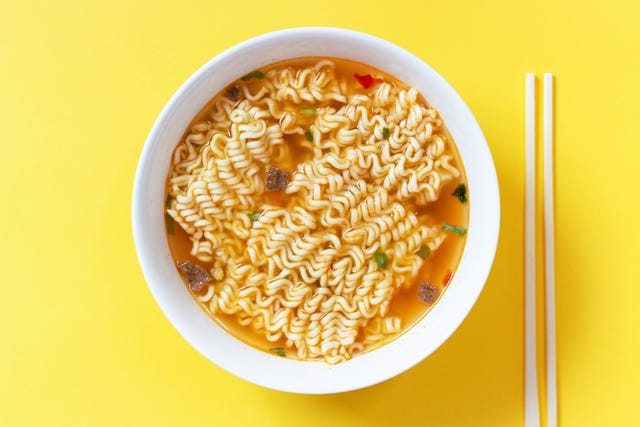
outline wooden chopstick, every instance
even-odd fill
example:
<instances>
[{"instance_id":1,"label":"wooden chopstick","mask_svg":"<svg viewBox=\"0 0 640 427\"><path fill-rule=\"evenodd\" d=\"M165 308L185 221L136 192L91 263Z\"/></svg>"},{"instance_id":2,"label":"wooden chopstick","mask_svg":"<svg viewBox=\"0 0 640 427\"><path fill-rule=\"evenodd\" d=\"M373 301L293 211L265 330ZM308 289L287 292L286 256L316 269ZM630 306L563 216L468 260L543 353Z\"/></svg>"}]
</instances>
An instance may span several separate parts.
<instances>
[{"instance_id":1,"label":"wooden chopstick","mask_svg":"<svg viewBox=\"0 0 640 427\"><path fill-rule=\"evenodd\" d=\"M544 183L544 223L545 245L545 288L546 339L547 409L547 427L557 427L557 400L555 311L555 265L554 236L554 202L553 151L554 147L553 140L553 76L549 73L544 74L543 97L544 109L543 113Z\"/></svg>"},{"instance_id":2,"label":"wooden chopstick","mask_svg":"<svg viewBox=\"0 0 640 427\"><path fill-rule=\"evenodd\" d=\"M525 263L524 267L525 277L525 400L525 427L540 427L536 353L536 274L535 241L536 235L535 210L536 140L535 116L536 118L535 77L534 73L527 73L525 77L525 224Z\"/></svg>"}]
</instances>

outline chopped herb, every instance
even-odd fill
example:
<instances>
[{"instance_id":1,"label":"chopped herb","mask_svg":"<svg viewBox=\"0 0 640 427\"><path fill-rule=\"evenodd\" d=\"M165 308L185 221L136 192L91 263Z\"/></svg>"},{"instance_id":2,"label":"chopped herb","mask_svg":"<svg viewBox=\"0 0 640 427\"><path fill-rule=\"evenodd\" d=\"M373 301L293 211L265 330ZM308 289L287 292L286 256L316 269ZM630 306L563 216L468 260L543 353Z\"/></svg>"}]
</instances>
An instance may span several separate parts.
<instances>
[{"instance_id":1,"label":"chopped herb","mask_svg":"<svg viewBox=\"0 0 640 427\"><path fill-rule=\"evenodd\" d=\"M443 280L443 286L447 286L450 282L453 274L451 270L448 270Z\"/></svg>"},{"instance_id":2,"label":"chopped herb","mask_svg":"<svg viewBox=\"0 0 640 427\"><path fill-rule=\"evenodd\" d=\"M310 142L313 142L313 136L310 130L307 130L305 133L305 135L306 139Z\"/></svg>"},{"instance_id":3,"label":"chopped herb","mask_svg":"<svg viewBox=\"0 0 640 427\"><path fill-rule=\"evenodd\" d=\"M174 220L172 216L168 213L165 213L166 227L167 233L170 235L174 235Z\"/></svg>"},{"instance_id":4,"label":"chopped herb","mask_svg":"<svg viewBox=\"0 0 640 427\"><path fill-rule=\"evenodd\" d=\"M249 217L252 222L256 222L254 221L258 220L260 213L256 211L253 211L249 216Z\"/></svg>"},{"instance_id":5,"label":"chopped herb","mask_svg":"<svg viewBox=\"0 0 640 427\"><path fill-rule=\"evenodd\" d=\"M283 347L276 347L274 348L270 348L269 351L278 356L282 357L286 357L286 353Z\"/></svg>"},{"instance_id":6,"label":"chopped herb","mask_svg":"<svg viewBox=\"0 0 640 427\"><path fill-rule=\"evenodd\" d=\"M468 230L466 228L450 224L446 222L442 225L442 230L445 231L461 236L465 234Z\"/></svg>"},{"instance_id":7,"label":"chopped herb","mask_svg":"<svg viewBox=\"0 0 640 427\"><path fill-rule=\"evenodd\" d=\"M374 259L378 266L382 269L386 269L388 266L388 258L385 252L375 252L374 255Z\"/></svg>"},{"instance_id":8,"label":"chopped herb","mask_svg":"<svg viewBox=\"0 0 640 427\"><path fill-rule=\"evenodd\" d=\"M247 74L241 78L241 80L246 81L247 81L254 78L261 79L265 78L264 77L264 75L260 70L256 70L252 72Z\"/></svg>"},{"instance_id":9,"label":"chopped herb","mask_svg":"<svg viewBox=\"0 0 640 427\"><path fill-rule=\"evenodd\" d=\"M317 107L313 106L314 107L307 107L301 108L299 109L300 113L306 116L313 116L317 115Z\"/></svg>"},{"instance_id":10,"label":"chopped herb","mask_svg":"<svg viewBox=\"0 0 640 427\"><path fill-rule=\"evenodd\" d=\"M165 207L169 208L171 206L172 196L169 194L167 194L165 202Z\"/></svg>"},{"instance_id":11,"label":"chopped herb","mask_svg":"<svg viewBox=\"0 0 640 427\"><path fill-rule=\"evenodd\" d=\"M353 77L358 81L363 88L368 89L378 84L383 82L383 80L381 79L372 77L370 74L363 75L357 74L359 73L354 73Z\"/></svg>"},{"instance_id":12,"label":"chopped herb","mask_svg":"<svg viewBox=\"0 0 640 427\"><path fill-rule=\"evenodd\" d=\"M423 259L424 259L428 258L431 254L432 252L430 248L426 245L422 245L415 253Z\"/></svg>"},{"instance_id":13,"label":"chopped herb","mask_svg":"<svg viewBox=\"0 0 640 427\"><path fill-rule=\"evenodd\" d=\"M388 139L390 135L390 131L388 127L383 127L382 134L384 139Z\"/></svg>"},{"instance_id":14,"label":"chopped herb","mask_svg":"<svg viewBox=\"0 0 640 427\"><path fill-rule=\"evenodd\" d=\"M465 183L460 183L451 195L457 197L461 203L465 204L468 200L467 195L467 191Z\"/></svg>"}]
</instances>

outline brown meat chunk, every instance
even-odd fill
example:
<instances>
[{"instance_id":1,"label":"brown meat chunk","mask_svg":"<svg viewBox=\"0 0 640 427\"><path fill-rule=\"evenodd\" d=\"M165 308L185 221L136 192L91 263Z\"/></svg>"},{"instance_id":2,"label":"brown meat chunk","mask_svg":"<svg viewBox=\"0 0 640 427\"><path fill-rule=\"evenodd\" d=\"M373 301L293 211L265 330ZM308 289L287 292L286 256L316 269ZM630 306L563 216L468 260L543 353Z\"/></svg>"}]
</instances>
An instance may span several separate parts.
<instances>
[{"instance_id":1,"label":"brown meat chunk","mask_svg":"<svg viewBox=\"0 0 640 427\"><path fill-rule=\"evenodd\" d=\"M208 282L212 280L207 270L200 266L194 264L190 262L186 261L179 264L178 266L182 273L187 283L191 290L195 292L199 292Z\"/></svg>"},{"instance_id":2,"label":"brown meat chunk","mask_svg":"<svg viewBox=\"0 0 640 427\"><path fill-rule=\"evenodd\" d=\"M231 101L238 101L240 98L241 93L239 85L235 85L231 86L227 89L226 94Z\"/></svg>"},{"instance_id":3,"label":"brown meat chunk","mask_svg":"<svg viewBox=\"0 0 640 427\"><path fill-rule=\"evenodd\" d=\"M434 303L438 296L440 292L438 288L434 286L428 281L425 281L419 284L418 291L418 296L420 300L430 305Z\"/></svg>"},{"instance_id":4,"label":"brown meat chunk","mask_svg":"<svg viewBox=\"0 0 640 427\"><path fill-rule=\"evenodd\" d=\"M275 192L284 190L289 180L291 173L280 169L276 167L270 167L267 171L265 180L268 191Z\"/></svg>"}]
</instances>

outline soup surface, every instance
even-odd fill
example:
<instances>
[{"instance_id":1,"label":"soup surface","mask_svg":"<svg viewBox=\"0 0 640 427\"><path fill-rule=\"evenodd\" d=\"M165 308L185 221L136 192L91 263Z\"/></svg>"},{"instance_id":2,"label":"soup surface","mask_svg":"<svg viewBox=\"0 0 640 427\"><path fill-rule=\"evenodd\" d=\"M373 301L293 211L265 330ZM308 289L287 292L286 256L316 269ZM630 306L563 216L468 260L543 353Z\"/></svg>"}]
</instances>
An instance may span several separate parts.
<instances>
[{"instance_id":1,"label":"soup surface","mask_svg":"<svg viewBox=\"0 0 640 427\"><path fill-rule=\"evenodd\" d=\"M437 111L429 105L417 90L370 66L342 59L326 58L303 58L274 64L240 78L213 98L192 123L174 151L167 181L165 212L168 241L176 265L192 295L209 315L230 333L250 345L278 356L338 363L390 341L411 326L435 304L452 279L464 246L469 210L463 166L452 139Z\"/></svg>"}]
</instances>

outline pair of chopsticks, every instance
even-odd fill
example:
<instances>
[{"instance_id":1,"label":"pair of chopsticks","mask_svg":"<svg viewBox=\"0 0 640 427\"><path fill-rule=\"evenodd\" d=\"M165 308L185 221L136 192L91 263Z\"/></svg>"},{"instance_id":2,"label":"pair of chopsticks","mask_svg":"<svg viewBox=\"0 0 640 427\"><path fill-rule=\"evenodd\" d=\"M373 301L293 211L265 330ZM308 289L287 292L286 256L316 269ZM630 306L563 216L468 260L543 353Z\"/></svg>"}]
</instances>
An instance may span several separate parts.
<instances>
[{"instance_id":1,"label":"pair of chopsticks","mask_svg":"<svg viewBox=\"0 0 640 427\"><path fill-rule=\"evenodd\" d=\"M534 73L527 73L525 79L525 171L526 175L525 186L525 427L540 427L540 410L538 396L536 336L536 233L535 211L536 177L536 102L535 91L536 79ZM544 215L545 261L546 364L547 404L547 427L557 427L556 341L555 336L555 301L554 220L553 170L553 74L545 73L543 80L543 141Z\"/></svg>"}]
</instances>

